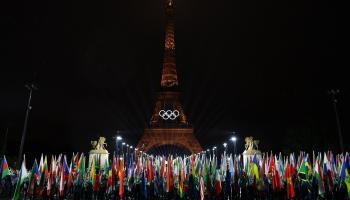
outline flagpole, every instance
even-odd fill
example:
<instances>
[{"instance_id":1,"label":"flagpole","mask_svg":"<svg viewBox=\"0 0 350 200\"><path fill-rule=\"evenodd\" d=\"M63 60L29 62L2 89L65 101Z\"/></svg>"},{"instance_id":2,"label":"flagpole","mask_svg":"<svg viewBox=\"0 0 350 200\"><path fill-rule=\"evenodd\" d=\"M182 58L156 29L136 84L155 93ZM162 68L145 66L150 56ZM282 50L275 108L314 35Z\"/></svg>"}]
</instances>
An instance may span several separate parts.
<instances>
[{"instance_id":1,"label":"flagpole","mask_svg":"<svg viewBox=\"0 0 350 200\"><path fill-rule=\"evenodd\" d=\"M328 94L331 95L333 106L335 114L337 126L338 131L338 135L340 151L343 152L344 152L344 150L342 134L340 121L337 107L338 99L337 100L336 95L340 93L340 92L341 91L332 89L333 90L328 91Z\"/></svg>"},{"instance_id":2,"label":"flagpole","mask_svg":"<svg viewBox=\"0 0 350 200\"><path fill-rule=\"evenodd\" d=\"M21 140L19 153L18 156L18 162L17 164L20 169L21 165L23 149L26 135L26 133L27 127L29 115L30 110L32 109L31 104L32 94L33 90L37 90L38 89L33 83L29 85L27 83L25 86L29 91L28 103L27 105L25 118L24 122L24 126L23 128Z\"/></svg>"}]
</instances>

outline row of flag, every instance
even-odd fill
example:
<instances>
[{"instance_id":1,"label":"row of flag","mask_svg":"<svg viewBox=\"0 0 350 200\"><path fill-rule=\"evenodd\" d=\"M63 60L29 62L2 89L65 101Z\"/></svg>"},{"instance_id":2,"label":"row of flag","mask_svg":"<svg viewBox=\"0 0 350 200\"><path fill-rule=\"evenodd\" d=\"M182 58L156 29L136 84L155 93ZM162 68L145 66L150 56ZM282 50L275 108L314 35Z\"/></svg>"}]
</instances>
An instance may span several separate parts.
<instances>
[{"instance_id":1,"label":"row of flag","mask_svg":"<svg viewBox=\"0 0 350 200\"><path fill-rule=\"evenodd\" d=\"M31 170L27 170L25 157L18 173L13 199L19 199L23 191L23 184L27 185L25 193L29 197L47 195L55 195L63 197L75 187L86 187L87 183L92 185L92 190L99 193L103 187L105 194L114 194L122 198L134 185L141 184L143 189L142 193L146 198L150 192L157 193L164 193L175 192L180 198L184 198L190 181L192 180L201 200L203 200L208 196L219 196L227 192L228 187L230 193L237 193L242 186L250 186L258 193L271 188L271 193L284 191L286 199L292 199L296 197L297 184L306 184L316 186L318 196L325 197L327 191L333 192L336 187L345 187L350 199L350 158L348 153L335 155L331 152L318 153L310 155L302 151L297 155L293 154L287 155L267 153L251 155L234 155L224 153L220 156L205 154L195 154L187 157L163 156L151 156L143 154L128 154L121 156L113 156L110 160L106 159L102 162L100 156L93 156L90 166L86 166L86 156L82 154L73 154L69 164L65 155L52 156L49 163L47 157L42 155L38 164L35 158ZM1 179L13 175L4 156L1 162L0 175ZM154 191L149 191L147 186L153 185Z\"/></svg>"}]
</instances>

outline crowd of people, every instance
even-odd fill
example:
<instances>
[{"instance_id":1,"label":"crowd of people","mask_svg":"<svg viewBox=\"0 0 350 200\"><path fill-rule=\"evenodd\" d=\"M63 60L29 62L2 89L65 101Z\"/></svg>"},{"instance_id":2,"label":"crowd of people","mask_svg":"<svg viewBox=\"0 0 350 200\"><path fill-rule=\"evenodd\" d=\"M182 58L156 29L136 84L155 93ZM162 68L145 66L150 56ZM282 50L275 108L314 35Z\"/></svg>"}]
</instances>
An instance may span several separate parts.
<instances>
[{"instance_id":1,"label":"crowd of people","mask_svg":"<svg viewBox=\"0 0 350 200\"><path fill-rule=\"evenodd\" d=\"M104 159L98 156L91 157L89 162L84 154L73 154L69 162L65 155L52 156L49 162L48 157L42 155L39 162L35 159L31 168L27 169L25 157L19 170L14 170L9 167L5 156L1 159L0 178L0 199L128 199L193 199L207 200L214 199L218 200L245 199L350 199L350 158L348 153L335 155L331 152L315 153L309 153L301 152L297 155L293 153L289 155L266 153L251 155L234 155L225 153L218 155L214 152L204 152L187 156L153 156L138 152L114 155L109 159Z\"/></svg>"}]
</instances>

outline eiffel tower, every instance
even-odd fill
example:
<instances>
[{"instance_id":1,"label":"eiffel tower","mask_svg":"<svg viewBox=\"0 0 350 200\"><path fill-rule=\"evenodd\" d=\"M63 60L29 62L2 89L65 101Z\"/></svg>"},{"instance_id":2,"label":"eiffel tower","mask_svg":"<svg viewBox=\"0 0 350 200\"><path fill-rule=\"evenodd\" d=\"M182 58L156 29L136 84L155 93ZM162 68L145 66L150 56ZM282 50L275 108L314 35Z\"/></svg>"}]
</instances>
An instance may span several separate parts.
<instances>
[{"instance_id":1,"label":"eiffel tower","mask_svg":"<svg viewBox=\"0 0 350 200\"><path fill-rule=\"evenodd\" d=\"M144 129L144 133L136 147L141 151L147 152L153 148L169 145L176 146L187 150L192 153L197 153L203 150L201 147L193 132L193 128L190 124L180 102L180 93L178 90L178 80L176 66L175 48L174 29L174 4L173 0L167 0L165 5L166 19L166 23L164 52L164 56L161 80L161 90L158 94L157 99L151 119L149 128Z\"/></svg>"}]
</instances>

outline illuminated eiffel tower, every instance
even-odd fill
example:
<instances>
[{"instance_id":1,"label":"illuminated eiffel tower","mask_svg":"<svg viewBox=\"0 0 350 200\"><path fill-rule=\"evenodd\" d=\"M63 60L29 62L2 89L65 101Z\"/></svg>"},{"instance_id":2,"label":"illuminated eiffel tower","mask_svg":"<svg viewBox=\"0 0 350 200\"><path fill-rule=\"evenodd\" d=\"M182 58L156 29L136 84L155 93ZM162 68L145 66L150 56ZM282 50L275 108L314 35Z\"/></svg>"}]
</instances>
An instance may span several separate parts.
<instances>
[{"instance_id":1,"label":"illuminated eiffel tower","mask_svg":"<svg viewBox=\"0 0 350 200\"><path fill-rule=\"evenodd\" d=\"M150 122L150 127L145 129L143 135L139 141L137 148L141 151L147 152L154 148L170 145L171 146L176 146L180 148L185 149L192 153L197 153L203 150L202 149L198 141L194 135L192 126L189 123L180 102L180 93L178 90L178 80L176 66L174 30L174 4L173 0L167 0L165 5L166 17L165 43L164 52L164 56L161 80L161 90L158 94L157 100Z\"/></svg>"}]
</instances>

